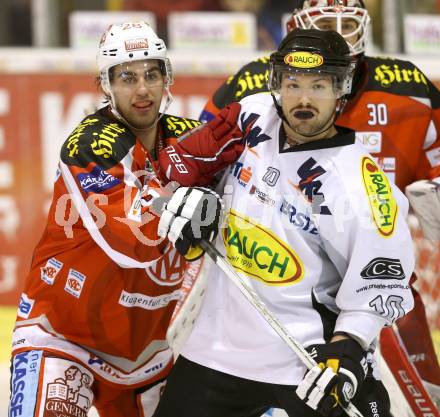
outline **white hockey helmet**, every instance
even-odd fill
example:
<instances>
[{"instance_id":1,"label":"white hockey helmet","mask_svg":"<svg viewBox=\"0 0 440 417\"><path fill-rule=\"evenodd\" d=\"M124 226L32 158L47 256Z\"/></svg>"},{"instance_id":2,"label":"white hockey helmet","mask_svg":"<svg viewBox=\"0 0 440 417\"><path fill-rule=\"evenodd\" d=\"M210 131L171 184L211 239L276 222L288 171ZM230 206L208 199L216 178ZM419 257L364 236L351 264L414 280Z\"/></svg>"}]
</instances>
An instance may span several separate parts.
<instances>
[{"instance_id":1,"label":"white hockey helmet","mask_svg":"<svg viewBox=\"0 0 440 417\"><path fill-rule=\"evenodd\" d=\"M296 28L309 28L320 29L319 25L319 21L323 19L330 18L336 19L336 29L346 40L354 36L358 37L354 44L348 43L350 47L351 53L354 56L365 52L370 17L366 8L362 0L304 0L301 7L295 9L292 16L287 23L287 30L290 31ZM356 29L350 33L345 33L342 29L343 20L348 18L354 20L357 24Z\"/></svg>"},{"instance_id":2,"label":"white hockey helmet","mask_svg":"<svg viewBox=\"0 0 440 417\"><path fill-rule=\"evenodd\" d=\"M159 38L150 26L145 21L137 21L111 25L102 36L99 46L97 57L97 63L100 74L101 85L105 93L111 97L111 88L109 70L116 65L128 62L150 59L158 60L162 63L161 68L163 74L165 78L165 86L167 87L173 83L173 74L171 64L167 56L167 49L163 40Z\"/></svg>"}]
</instances>

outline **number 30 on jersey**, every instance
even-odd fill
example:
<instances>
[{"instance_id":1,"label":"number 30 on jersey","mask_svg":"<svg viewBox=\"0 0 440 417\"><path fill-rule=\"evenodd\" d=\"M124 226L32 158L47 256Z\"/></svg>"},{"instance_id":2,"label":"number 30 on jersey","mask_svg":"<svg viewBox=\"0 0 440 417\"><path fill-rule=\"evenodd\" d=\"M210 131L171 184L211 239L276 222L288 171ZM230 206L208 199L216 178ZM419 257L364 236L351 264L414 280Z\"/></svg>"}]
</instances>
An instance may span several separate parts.
<instances>
[{"instance_id":1,"label":"number 30 on jersey","mask_svg":"<svg viewBox=\"0 0 440 417\"><path fill-rule=\"evenodd\" d=\"M376 104L370 103L366 105L369 110L369 118L368 123L370 126L379 125L387 125L388 121L387 106L383 103Z\"/></svg>"}]
</instances>

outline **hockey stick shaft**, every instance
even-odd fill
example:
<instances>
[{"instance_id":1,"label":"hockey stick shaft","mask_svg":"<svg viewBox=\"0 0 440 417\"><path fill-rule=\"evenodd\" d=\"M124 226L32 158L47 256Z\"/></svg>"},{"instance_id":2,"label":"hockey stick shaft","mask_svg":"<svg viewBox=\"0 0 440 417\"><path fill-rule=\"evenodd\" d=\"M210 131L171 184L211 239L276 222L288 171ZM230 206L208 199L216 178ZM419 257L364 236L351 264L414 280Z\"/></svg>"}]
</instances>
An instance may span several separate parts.
<instances>
[{"instance_id":1,"label":"hockey stick shaft","mask_svg":"<svg viewBox=\"0 0 440 417\"><path fill-rule=\"evenodd\" d=\"M310 369L316 365L315 361L301 344L293 338L285 327L267 308L262 300L258 296L254 290L246 284L239 274L232 267L218 250L209 242L205 241L201 241L200 245L203 249L210 257L214 262L237 287L244 296L286 344L294 351L306 367ZM364 417L351 402L344 409L348 416L353 417Z\"/></svg>"}]
</instances>

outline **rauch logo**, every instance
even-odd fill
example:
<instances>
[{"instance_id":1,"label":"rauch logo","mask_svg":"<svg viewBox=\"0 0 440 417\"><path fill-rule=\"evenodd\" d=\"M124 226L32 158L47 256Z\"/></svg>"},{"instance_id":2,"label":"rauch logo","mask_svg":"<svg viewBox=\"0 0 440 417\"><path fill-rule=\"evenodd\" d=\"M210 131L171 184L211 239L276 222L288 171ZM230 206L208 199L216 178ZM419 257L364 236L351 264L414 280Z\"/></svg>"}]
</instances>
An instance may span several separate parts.
<instances>
[{"instance_id":1,"label":"rauch logo","mask_svg":"<svg viewBox=\"0 0 440 417\"><path fill-rule=\"evenodd\" d=\"M223 232L223 237L229 262L238 270L269 285L290 285L302 279L304 274L304 266L296 253L284 242L276 236L268 229L256 223L251 219L232 211L228 215L228 226Z\"/></svg>"},{"instance_id":2,"label":"rauch logo","mask_svg":"<svg viewBox=\"0 0 440 417\"><path fill-rule=\"evenodd\" d=\"M378 232L385 237L389 237L393 235L395 227L395 220L398 212L398 208L395 200L392 194L392 190L386 175L383 173L372 159L368 157L363 157L361 164L362 177L369 202L374 222L376 224Z\"/></svg>"}]
</instances>

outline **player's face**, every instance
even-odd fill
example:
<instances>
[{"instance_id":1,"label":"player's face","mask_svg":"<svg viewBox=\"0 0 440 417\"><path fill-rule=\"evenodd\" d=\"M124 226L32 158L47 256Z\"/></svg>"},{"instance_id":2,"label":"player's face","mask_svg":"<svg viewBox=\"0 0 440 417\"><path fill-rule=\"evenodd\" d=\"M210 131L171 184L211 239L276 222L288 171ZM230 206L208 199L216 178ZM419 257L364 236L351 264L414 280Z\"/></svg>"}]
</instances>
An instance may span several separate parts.
<instances>
[{"instance_id":1,"label":"player's face","mask_svg":"<svg viewBox=\"0 0 440 417\"><path fill-rule=\"evenodd\" d=\"M336 94L334 88L334 78L330 75L325 74L297 73L295 74L285 73L282 77L280 92L283 112L291 128L297 133L301 135L312 135L322 131L333 120L336 104ZM319 137L303 138L303 141L315 140Z\"/></svg>"},{"instance_id":2,"label":"player's face","mask_svg":"<svg viewBox=\"0 0 440 417\"><path fill-rule=\"evenodd\" d=\"M344 38L347 42L353 46L359 38L360 34L357 30L358 28L358 23L354 19L350 18L342 17L340 20L340 27L338 27L338 21L336 18L328 17L320 17L313 20L314 25L321 30L331 30L338 31Z\"/></svg>"},{"instance_id":3,"label":"player's face","mask_svg":"<svg viewBox=\"0 0 440 417\"><path fill-rule=\"evenodd\" d=\"M165 84L164 77L161 71L157 60L145 60L122 64L112 67L111 86L117 109L119 112L131 126L140 129L148 128L155 120L158 114L164 90Z\"/></svg>"}]
</instances>

